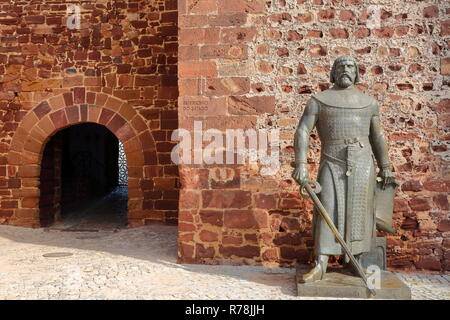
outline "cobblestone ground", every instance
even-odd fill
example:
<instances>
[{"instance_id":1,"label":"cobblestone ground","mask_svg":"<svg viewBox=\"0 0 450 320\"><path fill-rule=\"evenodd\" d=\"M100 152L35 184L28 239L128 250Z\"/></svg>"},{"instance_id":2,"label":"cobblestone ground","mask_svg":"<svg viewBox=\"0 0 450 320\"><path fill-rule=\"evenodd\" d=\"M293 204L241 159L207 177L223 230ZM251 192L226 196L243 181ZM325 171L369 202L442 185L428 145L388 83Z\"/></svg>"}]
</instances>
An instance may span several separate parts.
<instances>
[{"instance_id":1,"label":"cobblestone ground","mask_svg":"<svg viewBox=\"0 0 450 320\"><path fill-rule=\"evenodd\" d=\"M177 232L176 227L166 226L149 226L133 229L123 229L116 232L73 232L0 226L0 299L301 299L295 296L294 269L284 268L269 269L265 267L181 265L176 263ZM398 274L412 289L413 299L450 299L450 275ZM63 257L50 257L59 253L68 253L72 255Z\"/></svg>"}]
</instances>

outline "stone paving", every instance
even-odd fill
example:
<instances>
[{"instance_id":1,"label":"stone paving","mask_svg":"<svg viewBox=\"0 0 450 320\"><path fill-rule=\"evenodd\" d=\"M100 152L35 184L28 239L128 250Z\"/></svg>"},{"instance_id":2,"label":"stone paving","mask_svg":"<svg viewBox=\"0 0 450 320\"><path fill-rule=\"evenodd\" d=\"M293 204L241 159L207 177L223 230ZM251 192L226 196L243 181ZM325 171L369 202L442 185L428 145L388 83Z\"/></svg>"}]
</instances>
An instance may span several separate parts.
<instances>
[{"instance_id":1,"label":"stone paving","mask_svg":"<svg viewBox=\"0 0 450 320\"><path fill-rule=\"evenodd\" d=\"M115 232L72 232L47 229L30 229L6 226L0 226L0 299L301 299L295 296L294 269L284 268L269 269L264 267L244 266L223 266L181 265L176 263L177 237L177 228L173 226L148 226L132 229L122 229ZM412 289L413 299L443 299L450 300L450 275L398 274ZM59 253L72 255L56 257L51 256ZM42 256L50 254L50 258Z\"/></svg>"}]
</instances>

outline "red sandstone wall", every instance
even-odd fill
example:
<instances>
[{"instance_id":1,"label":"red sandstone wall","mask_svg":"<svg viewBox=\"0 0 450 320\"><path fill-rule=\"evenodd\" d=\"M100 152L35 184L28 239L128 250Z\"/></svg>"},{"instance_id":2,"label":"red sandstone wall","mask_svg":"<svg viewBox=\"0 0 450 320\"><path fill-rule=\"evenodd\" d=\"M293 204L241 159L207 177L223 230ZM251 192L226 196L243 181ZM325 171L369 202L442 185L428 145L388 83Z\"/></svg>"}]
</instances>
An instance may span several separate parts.
<instances>
[{"instance_id":1,"label":"red sandstone wall","mask_svg":"<svg viewBox=\"0 0 450 320\"><path fill-rule=\"evenodd\" d=\"M388 263L391 268L441 270L450 270L450 227L448 193L450 189L448 170L449 117L450 108L449 83L450 5L444 1L391 1L387 2L355 0L179 0L179 111L180 127L191 129L195 120L202 120L204 129L249 128L280 128L282 170L276 176L262 177L258 172L258 166L182 166L180 170L181 185L179 227L179 261L203 263L273 263L286 265L309 261L312 247L311 230L311 204L300 200L296 184L290 179L294 131L305 104L311 95L329 87L330 64L338 55L351 54L357 59L361 72L360 88L380 101L383 126L389 139L390 155L400 186L396 199L394 219L397 235L388 236ZM371 4L381 6L381 26L372 29L367 26L367 8ZM317 137L313 134L309 163L314 174L317 168L319 144ZM200 103L202 108L191 108L191 101Z\"/></svg>"},{"instance_id":2,"label":"red sandstone wall","mask_svg":"<svg viewBox=\"0 0 450 320\"><path fill-rule=\"evenodd\" d=\"M178 168L170 162L170 151L173 145L170 141L171 132L177 127L177 0L164 0L70 1L70 4L81 6L81 29L68 29L66 23L66 9L69 2L62 0L40 0L32 1L0 0L0 7L0 206L0 223L31 226L39 226L39 171L44 145L55 132L70 125L87 121L103 124L124 142L129 168L129 217L130 227L154 221L176 221L178 205Z\"/></svg>"}]
</instances>

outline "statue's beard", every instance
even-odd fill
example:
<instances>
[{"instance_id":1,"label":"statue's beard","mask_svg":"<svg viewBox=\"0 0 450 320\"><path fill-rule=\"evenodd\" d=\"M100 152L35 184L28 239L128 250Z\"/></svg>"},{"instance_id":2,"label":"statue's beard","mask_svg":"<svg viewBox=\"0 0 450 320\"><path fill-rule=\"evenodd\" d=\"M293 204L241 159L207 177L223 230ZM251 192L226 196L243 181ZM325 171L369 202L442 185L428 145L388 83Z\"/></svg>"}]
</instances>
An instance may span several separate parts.
<instances>
[{"instance_id":1,"label":"statue's beard","mask_svg":"<svg viewBox=\"0 0 450 320\"><path fill-rule=\"evenodd\" d=\"M353 79L350 75L346 74L343 74L338 77L336 82L338 86L342 88L346 88L350 86L354 83Z\"/></svg>"}]
</instances>

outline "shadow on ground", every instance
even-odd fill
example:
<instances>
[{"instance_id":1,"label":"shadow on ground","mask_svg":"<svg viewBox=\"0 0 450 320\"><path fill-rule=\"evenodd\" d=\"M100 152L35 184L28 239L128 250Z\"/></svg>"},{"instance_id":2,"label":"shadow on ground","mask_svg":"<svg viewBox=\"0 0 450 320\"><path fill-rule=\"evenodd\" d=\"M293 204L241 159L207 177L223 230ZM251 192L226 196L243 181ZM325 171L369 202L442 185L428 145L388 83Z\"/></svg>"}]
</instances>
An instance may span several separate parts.
<instances>
[{"instance_id":1,"label":"shadow on ground","mask_svg":"<svg viewBox=\"0 0 450 320\"><path fill-rule=\"evenodd\" d=\"M173 270L175 274L180 269L191 272L235 278L240 281L258 283L269 286L278 287L281 292L288 295L294 295L295 291L294 281L295 273L294 269L284 268L268 268L260 266L223 266L177 264L177 226L153 225L130 229L116 229L107 231L101 230L95 232L77 231L81 228L57 229L53 228L39 229L32 229L8 226L0 226L0 248L8 245L8 240L17 243L28 244L39 247L30 252L38 257L50 253L68 252L74 255L88 253L92 251L109 253L114 255L123 256L159 264ZM286 283L291 284L286 287Z\"/></svg>"}]
</instances>

